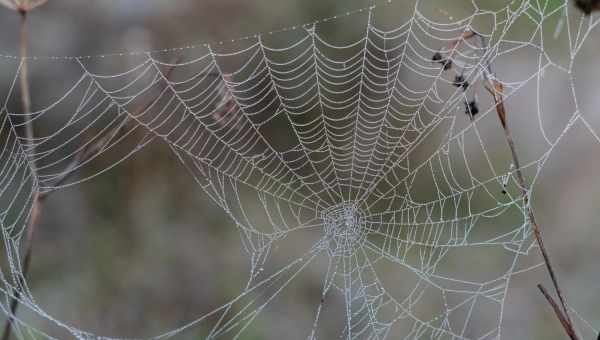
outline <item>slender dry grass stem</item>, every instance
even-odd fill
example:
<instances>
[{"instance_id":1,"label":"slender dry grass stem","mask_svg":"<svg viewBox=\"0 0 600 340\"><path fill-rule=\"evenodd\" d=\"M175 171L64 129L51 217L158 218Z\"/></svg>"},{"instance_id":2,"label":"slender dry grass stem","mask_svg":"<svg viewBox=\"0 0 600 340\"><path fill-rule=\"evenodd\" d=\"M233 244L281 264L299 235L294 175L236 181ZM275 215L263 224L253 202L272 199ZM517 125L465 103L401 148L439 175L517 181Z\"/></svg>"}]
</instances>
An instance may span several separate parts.
<instances>
[{"instance_id":1,"label":"slender dry grass stem","mask_svg":"<svg viewBox=\"0 0 600 340\"><path fill-rule=\"evenodd\" d=\"M504 85L493 77L494 74L492 66L487 54L489 48L487 40L481 35L471 30L464 32L459 38L451 41L448 46L449 50L455 50L463 41L471 39L478 38L482 49L487 52L482 57L483 75L485 88L493 98L496 112L501 124L504 134L505 140L510 150L517 181L521 189L521 196L527 217L528 221L532 228L534 237L538 245L555 291L558 297L560 304L560 308L555 302L542 285L537 285L553 308L556 315L567 334L573 340L579 340L579 339L569 315L566 300L559 285L558 280L547 250L544 244L540 226L531 207L529 187L523 175L517 150L508 122L507 112L504 103ZM435 53L433 60L445 60L439 53ZM474 123L474 116L470 115L471 122Z\"/></svg>"},{"instance_id":2,"label":"slender dry grass stem","mask_svg":"<svg viewBox=\"0 0 600 340\"><path fill-rule=\"evenodd\" d=\"M22 67L21 65L20 79L21 101L22 109L24 115L27 115L31 112L31 104L30 89L28 79L28 65L27 61L28 51L28 40L27 17L27 11L22 8L19 12L21 17L20 26L20 52ZM33 127L27 116L25 116L26 121L25 125L25 129L28 147L31 151L33 137L34 137Z\"/></svg>"},{"instance_id":3,"label":"slender dry grass stem","mask_svg":"<svg viewBox=\"0 0 600 340\"><path fill-rule=\"evenodd\" d=\"M28 275L33 251L33 242L44 200L55 190L51 189L49 191L39 192L35 193L24 246L24 254L23 261L21 265L22 274L19 280L17 287L14 291L10 301L10 314L6 322L2 337L2 340L8 340L11 334L15 315L19 306L19 302L22 292L21 290ZM84 148L76 154L72 161L61 175L55 179L52 188L58 187L76 173L80 165L88 160L106 147L114 137L121 134L126 130L127 122L106 132L93 143ZM159 88L158 95L150 100L144 105L132 113L133 117L145 111L157 101L163 88ZM31 152L34 148L30 143L34 135L32 125L27 123L29 127L26 132L28 141L28 148ZM27 90L21 92L29 94L29 85L26 77L21 75L21 88L26 88ZM168 82L176 66L171 66L165 73L165 78ZM26 105L30 105L30 100L22 96L21 100L24 112ZM26 55L27 49L22 47L21 51ZM174 64L178 63L180 59L178 56ZM22 69L27 64L23 63ZM21 37L28 37L22 34Z\"/></svg>"},{"instance_id":4,"label":"slender dry grass stem","mask_svg":"<svg viewBox=\"0 0 600 340\"><path fill-rule=\"evenodd\" d=\"M17 9L21 17L19 38L21 62L20 79L21 101L22 109L25 121L25 142L26 152L34 154L35 150L33 143L34 134L33 127L28 115L31 111L31 107L30 88L28 78L28 69L27 58L28 54L27 5L25 1L22 6ZM24 256L21 265L21 271L22 275L18 278L19 282L17 284L10 301L10 313L7 318L2 337L2 340L9 340L13 324L13 319L19 305L19 300L21 296L21 290L23 285L28 273L33 249L33 241L37 227L42 201L38 190L34 195L31 213L28 224L26 237L23 248ZM30 165L34 178L36 175L36 170L35 163L31 161Z\"/></svg>"},{"instance_id":5,"label":"slender dry grass stem","mask_svg":"<svg viewBox=\"0 0 600 340\"><path fill-rule=\"evenodd\" d=\"M561 310L561 309L548 292L542 284L538 284L537 286L546 299L553 309L563 328L567 334L571 339L579 339L573 328L571 320L565 318Z\"/></svg>"},{"instance_id":6,"label":"slender dry grass stem","mask_svg":"<svg viewBox=\"0 0 600 340\"><path fill-rule=\"evenodd\" d=\"M561 310L540 283L538 286L546 298L553 308L556 315L564 329L572 340L579 340L569 315L566 300L559 285L557 277L541 235L541 229L536 219L530 204L529 192L528 187L521 170L519 159L515 144L509 127L507 121L506 111L503 99L503 86L498 80L488 80L493 86L486 86L486 88L493 98L495 103L496 111L502 126L505 135L505 139L510 150L514 165L518 183L521 188L523 202L526 210L527 216L533 231L535 239L538 245L548 272L550 276L553 286L561 304L562 310Z\"/></svg>"}]
</instances>

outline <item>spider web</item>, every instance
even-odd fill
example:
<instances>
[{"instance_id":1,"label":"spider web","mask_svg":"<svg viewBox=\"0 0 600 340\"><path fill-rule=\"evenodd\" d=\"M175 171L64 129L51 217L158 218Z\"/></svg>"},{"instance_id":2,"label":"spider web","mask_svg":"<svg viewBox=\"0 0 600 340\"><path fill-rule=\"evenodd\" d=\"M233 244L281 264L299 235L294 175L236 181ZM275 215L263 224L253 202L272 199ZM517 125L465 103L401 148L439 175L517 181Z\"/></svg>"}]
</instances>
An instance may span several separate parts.
<instances>
[{"instance_id":1,"label":"spider web","mask_svg":"<svg viewBox=\"0 0 600 340\"><path fill-rule=\"evenodd\" d=\"M530 197L541 169L570 127L581 123L597 141L599 137L578 108L572 62L597 22L570 12L566 1L514 1L492 11L474 5L458 20L417 1L406 19L387 2L306 24L224 42L157 51L101 56L2 59L13 80L1 110L1 141L0 215L6 258L2 276L5 313L9 313L8 300L19 290L21 306L78 338L97 337L58 320L39 307L22 274L19 250L29 220L36 217L32 202L37 192L43 194L91 180L136 154L152 141L166 143L210 199L226 213L241 236L241 244L249 259L249 274L245 288L225 304L158 337L177 337L202 325L207 338L244 338L244 331L308 268L325 259L321 287L306 334L293 334L292 338L325 339L323 325L336 325L340 339L501 339L503 310L511 278L540 264L520 265L519 259L534 249L523 192ZM491 80L501 82L511 125L513 97L530 90L537 94L528 99L537 110L516 118L535 132L536 145L518 146L528 187L520 187L496 112L496 106L485 86ZM50 66L61 74L79 74L75 79L57 79L56 96L30 114L19 113L17 82L24 63L41 72ZM561 122L549 129L539 100L543 76L556 73L568 80L572 91L565 94L574 105ZM314 242L284 265L269 262L274 248L301 233L311 234ZM19 338L51 337L16 317L14 327ZM536 61L526 72L511 72L510 66L519 57ZM23 133L25 124L44 126L31 141ZM326 32L337 25L347 29L344 38L329 37ZM496 260L474 271L470 265L489 255ZM543 47L546 39L563 43L552 51ZM474 39L465 39L465 32L476 32ZM443 56L441 62L431 59L436 52ZM469 85L455 84L459 75Z\"/></svg>"}]
</instances>

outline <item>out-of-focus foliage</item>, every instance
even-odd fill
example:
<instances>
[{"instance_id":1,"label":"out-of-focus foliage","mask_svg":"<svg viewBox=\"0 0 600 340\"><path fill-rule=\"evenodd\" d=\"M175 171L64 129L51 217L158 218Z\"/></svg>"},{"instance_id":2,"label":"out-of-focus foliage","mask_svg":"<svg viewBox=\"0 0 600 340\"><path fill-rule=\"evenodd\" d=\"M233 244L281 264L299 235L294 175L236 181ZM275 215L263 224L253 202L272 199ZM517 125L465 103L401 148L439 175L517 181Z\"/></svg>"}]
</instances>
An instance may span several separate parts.
<instances>
[{"instance_id":1,"label":"out-of-focus foliage","mask_svg":"<svg viewBox=\"0 0 600 340\"><path fill-rule=\"evenodd\" d=\"M159 143L153 143L135 157L93 181L55 193L47 202L36 239L30 286L40 305L57 318L84 329L112 336L149 336L170 329L210 311L240 291L247 276L247 258L241 249L239 235L225 215L196 187L167 148ZM188 45L195 42L218 41L310 21L315 18L330 16L367 5L365 1L303 0L220 0L204 1L182 0L126 0L62 1L54 0L38 8L29 15L31 55L93 55L128 50L149 50ZM600 254L600 217L598 213L600 182L595 172L583 169L600 169L600 157L588 138L573 135L569 142L559 148L537 184L534 203L551 253L570 301L594 325L600 325L600 295L594 283L600 281L600 268L595 260ZM558 337L562 331L533 283L546 279L542 268L514 279L505 312L506 338L523 339L545 339ZM320 271L309 272L305 281L295 283L284 301L247 331L247 339L279 339L307 332L301 326L311 314L314 300L320 291ZM579 87L591 92L598 88L600 69L595 62L600 48L599 39L592 38L578 58ZM18 14L3 9L0 13L0 54L18 54ZM57 79L36 72L35 66L31 73L33 107L50 92ZM510 100L511 122L519 122L518 116L534 110L528 103L536 96L534 91ZM470 6L470 1L437 1L425 3L428 7L441 9L438 20L444 20L447 13L459 13ZM590 94L581 105L590 114L597 114L598 98ZM516 126L516 141L522 149L529 146L528 131ZM525 62L504 68L515 75L530 66ZM469 265L482 267L494 259L478 258ZM9 0L0 0L7 8L18 9L18 4ZM199 329L190 338L207 334L210 329ZM6 88L9 77L2 73L1 88ZM505 146L499 145L490 152L506 153ZM30 8L41 5L44 1L29 1ZM548 7L556 6L560 0L548 0ZM345 33L340 26L337 31L327 32L332 35ZM497 1L482 1L483 5L495 6ZM286 250L274 249L274 256Z\"/></svg>"}]
</instances>

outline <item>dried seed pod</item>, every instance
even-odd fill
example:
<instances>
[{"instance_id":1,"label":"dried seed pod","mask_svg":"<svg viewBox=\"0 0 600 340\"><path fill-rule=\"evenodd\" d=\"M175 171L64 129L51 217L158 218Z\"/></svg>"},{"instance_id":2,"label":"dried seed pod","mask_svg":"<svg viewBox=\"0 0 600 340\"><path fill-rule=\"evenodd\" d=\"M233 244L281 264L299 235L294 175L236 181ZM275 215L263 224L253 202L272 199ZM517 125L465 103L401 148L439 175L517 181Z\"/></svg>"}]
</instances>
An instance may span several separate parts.
<instances>
[{"instance_id":1,"label":"dried seed pod","mask_svg":"<svg viewBox=\"0 0 600 340\"><path fill-rule=\"evenodd\" d=\"M32 10L46 3L48 0L0 0L0 4L10 9L21 12L23 14Z\"/></svg>"},{"instance_id":2,"label":"dried seed pod","mask_svg":"<svg viewBox=\"0 0 600 340\"><path fill-rule=\"evenodd\" d=\"M432 61L433 62L438 63L441 65L442 65L444 71L446 71L452 68L452 62L450 59L446 58L444 58L442 54L439 52L435 52L431 59Z\"/></svg>"},{"instance_id":3,"label":"dried seed pod","mask_svg":"<svg viewBox=\"0 0 600 340\"><path fill-rule=\"evenodd\" d=\"M465 103L466 104L465 113L468 115L472 116L472 117L479 113L479 109L476 100L472 100Z\"/></svg>"},{"instance_id":4,"label":"dried seed pod","mask_svg":"<svg viewBox=\"0 0 600 340\"><path fill-rule=\"evenodd\" d=\"M452 61L450 59L446 59L440 62L440 63L442 66L444 71L450 70L452 67Z\"/></svg>"},{"instance_id":5,"label":"dried seed pod","mask_svg":"<svg viewBox=\"0 0 600 340\"><path fill-rule=\"evenodd\" d=\"M466 91L469 85L469 84L465 79L463 75L456 75L453 81L453 85L456 87L461 88L462 86L464 92L465 91Z\"/></svg>"}]
</instances>

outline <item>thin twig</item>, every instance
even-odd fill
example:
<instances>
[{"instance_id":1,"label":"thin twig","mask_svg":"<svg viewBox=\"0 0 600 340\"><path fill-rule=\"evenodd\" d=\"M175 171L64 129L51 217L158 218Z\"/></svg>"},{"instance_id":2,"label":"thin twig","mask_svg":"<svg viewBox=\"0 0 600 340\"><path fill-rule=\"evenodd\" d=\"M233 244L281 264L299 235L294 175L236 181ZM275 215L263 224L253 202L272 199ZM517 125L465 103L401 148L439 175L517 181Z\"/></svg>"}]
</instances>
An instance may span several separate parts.
<instances>
[{"instance_id":1,"label":"thin twig","mask_svg":"<svg viewBox=\"0 0 600 340\"><path fill-rule=\"evenodd\" d=\"M489 80L493 87L486 86L487 91L491 94L494 100L497 114L502 126L505 135L505 139L511 152L517 180L522 192L522 197L528 218L533 230L534 236L539 248L554 288L562 307L562 311L558 310L560 313L559 319L565 330L573 340L578 340L577 336L570 318L565 299L563 294L546 248L544 245L540 227L531 208L528 187L522 173L518 155L514 141L509 127L507 123L506 111L503 99L503 86L499 81L495 80Z\"/></svg>"},{"instance_id":2,"label":"thin twig","mask_svg":"<svg viewBox=\"0 0 600 340\"><path fill-rule=\"evenodd\" d=\"M86 162L93 157L99 152L103 150L110 142L114 138L119 135L121 135L128 126L130 119L128 116L125 122L108 131L100 138L95 142L88 145L80 150L73 159L67 166L64 172L56 178L50 190L40 193L40 199L43 200L46 198L73 175L76 173L80 165ZM160 98L160 94L133 112L132 115L138 115L153 106ZM165 73L165 79L169 80L170 79L175 68L175 66L170 66ZM167 87L166 83L164 86L159 89L159 93ZM175 65L180 61L179 57L174 63Z\"/></svg>"},{"instance_id":3,"label":"thin twig","mask_svg":"<svg viewBox=\"0 0 600 340\"><path fill-rule=\"evenodd\" d=\"M571 321L566 319L560 308L542 284L538 284L537 286L546 299L553 309L556 315L567 334L572 340L578 339L576 334L570 323Z\"/></svg>"},{"instance_id":4,"label":"thin twig","mask_svg":"<svg viewBox=\"0 0 600 340\"><path fill-rule=\"evenodd\" d=\"M563 327L572 340L579 340L577 333L576 333L567 308L566 300L560 288L556 274L551 262L541 234L541 229L536 219L530 204L529 189L522 172L517 150L507 120L507 112L504 103L504 88L502 83L495 79L489 77L494 74L491 63L484 54L481 58L486 58L483 63L485 67L484 78L489 84L485 84L485 88L490 94L494 100L496 112L504 132L506 142L510 150L518 183L521 189L521 194L529 222L532 227L534 236L539 248L556 293L559 299L562 311L554 301L540 285L542 292L553 307L557 316ZM452 50L456 48L464 41L472 38L479 37L483 50L488 51L486 39L475 31L470 30L465 32L457 39L450 42L449 46ZM472 123L474 116L470 115Z\"/></svg>"},{"instance_id":5,"label":"thin twig","mask_svg":"<svg viewBox=\"0 0 600 340\"><path fill-rule=\"evenodd\" d=\"M27 57L28 53L27 8L27 1L24 5L18 9L21 17L20 28L20 47L21 63L20 78L21 102L24 120L25 120L25 138L26 152L35 153L35 147L33 144L34 133L32 123L29 115L31 111L31 103L28 76L28 68ZM21 290L27 275L31 259L33 238L37 227L41 205L39 190L34 195L31 214L27 228L26 238L24 244L24 256L21 268L22 275L18 278L19 282L14 290L10 303L10 314L8 315L2 337L2 340L9 340L12 328L13 318L18 307L18 302L21 295ZM35 177L36 171L35 162L31 162L30 167Z\"/></svg>"},{"instance_id":6,"label":"thin twig","mask_svg":"<svg viewBox=\"0 0 600 340\"><path fill-rule=\"evenodd\" d=\"M19 12L21 17L20 28L20 51L22 66L21 64L20 77L20 81L21 101L23 113L25 121L25 130L26 142L28 149L27 151L32 151L33 147L32 145L34 134L29 115L31 111L31 101L28 78L28 61L27 63L28 50L27 10L21 9Z\"/></svg>"},{"instance_id":7,"label":"thin twig","mask_svg":"<svg viewBox=\"0 0 600 340\"><path fill-rule=\"evenodd\" d=\"M510 149L514 165L518 183L521 188L523 201L529 221L532 227L534 235L553 285L555 291L562 307L562 311L559 310L561 315L559 318L563 327L568 326L564 329L571 337L574 340L578 339L568 312L566 301L563 294L546 248L541 233L541 229L536 219L530 204L529 194L527 185L521 170L519 159L515 144L509 127L507 123L506 111L503 99L503 87L501 83L496 80L489 80L493 85L493 89L487 86L485 87L493 97L495 103L496 111L504 131L506 141Z\"/></svg>"},{"instance_id":8,"label":"thin twig","mask_svg":"<svg viewBox=\"0 0 600 340\"><path fill-rule=\"evenodd\" d=\"M24 256L21 268L22 275L19 278L19 283L14 290L13 295L10 301L10 313L6 321L2 337L2 340L8 340L11 334L14 317L18 308L23 287L28 276L33 250L33 241L42 208L42 204L47 197L59 186L76 173L80 166L105 148L115 136L121 135L129 123L129 118L125 118L128 119L122 124L120 124L109 130L94 142L83 148L77 153L61 175L57 177L50 190L43 192L37 191L34 196L31 214L27 228L27 233L24 245ZM26 59L22 58L23 64L21 70L26 74L21 73L21 89L23 110L26 114L30 112L29 86L26 71ZM160 98L160 94L167 84L159 89L159 94L131 114L135 116L145 111L157 102ZM33 152L35 148L31 144L34 136L33 129L29 120L25 122L26 128L26 135L29 151ZM165 73L165 78L167 82L170 78L175 67L180 60L179 56L176 61L169 67ZM21 50L22 56L26 56L27 51L26 44L27 34L22 33L21 38L25 37L25 43L22 42ZM26 11L20 11L24 23ZM22 24L22 30L26 25Z\"/></svg>"}]
</instances>

